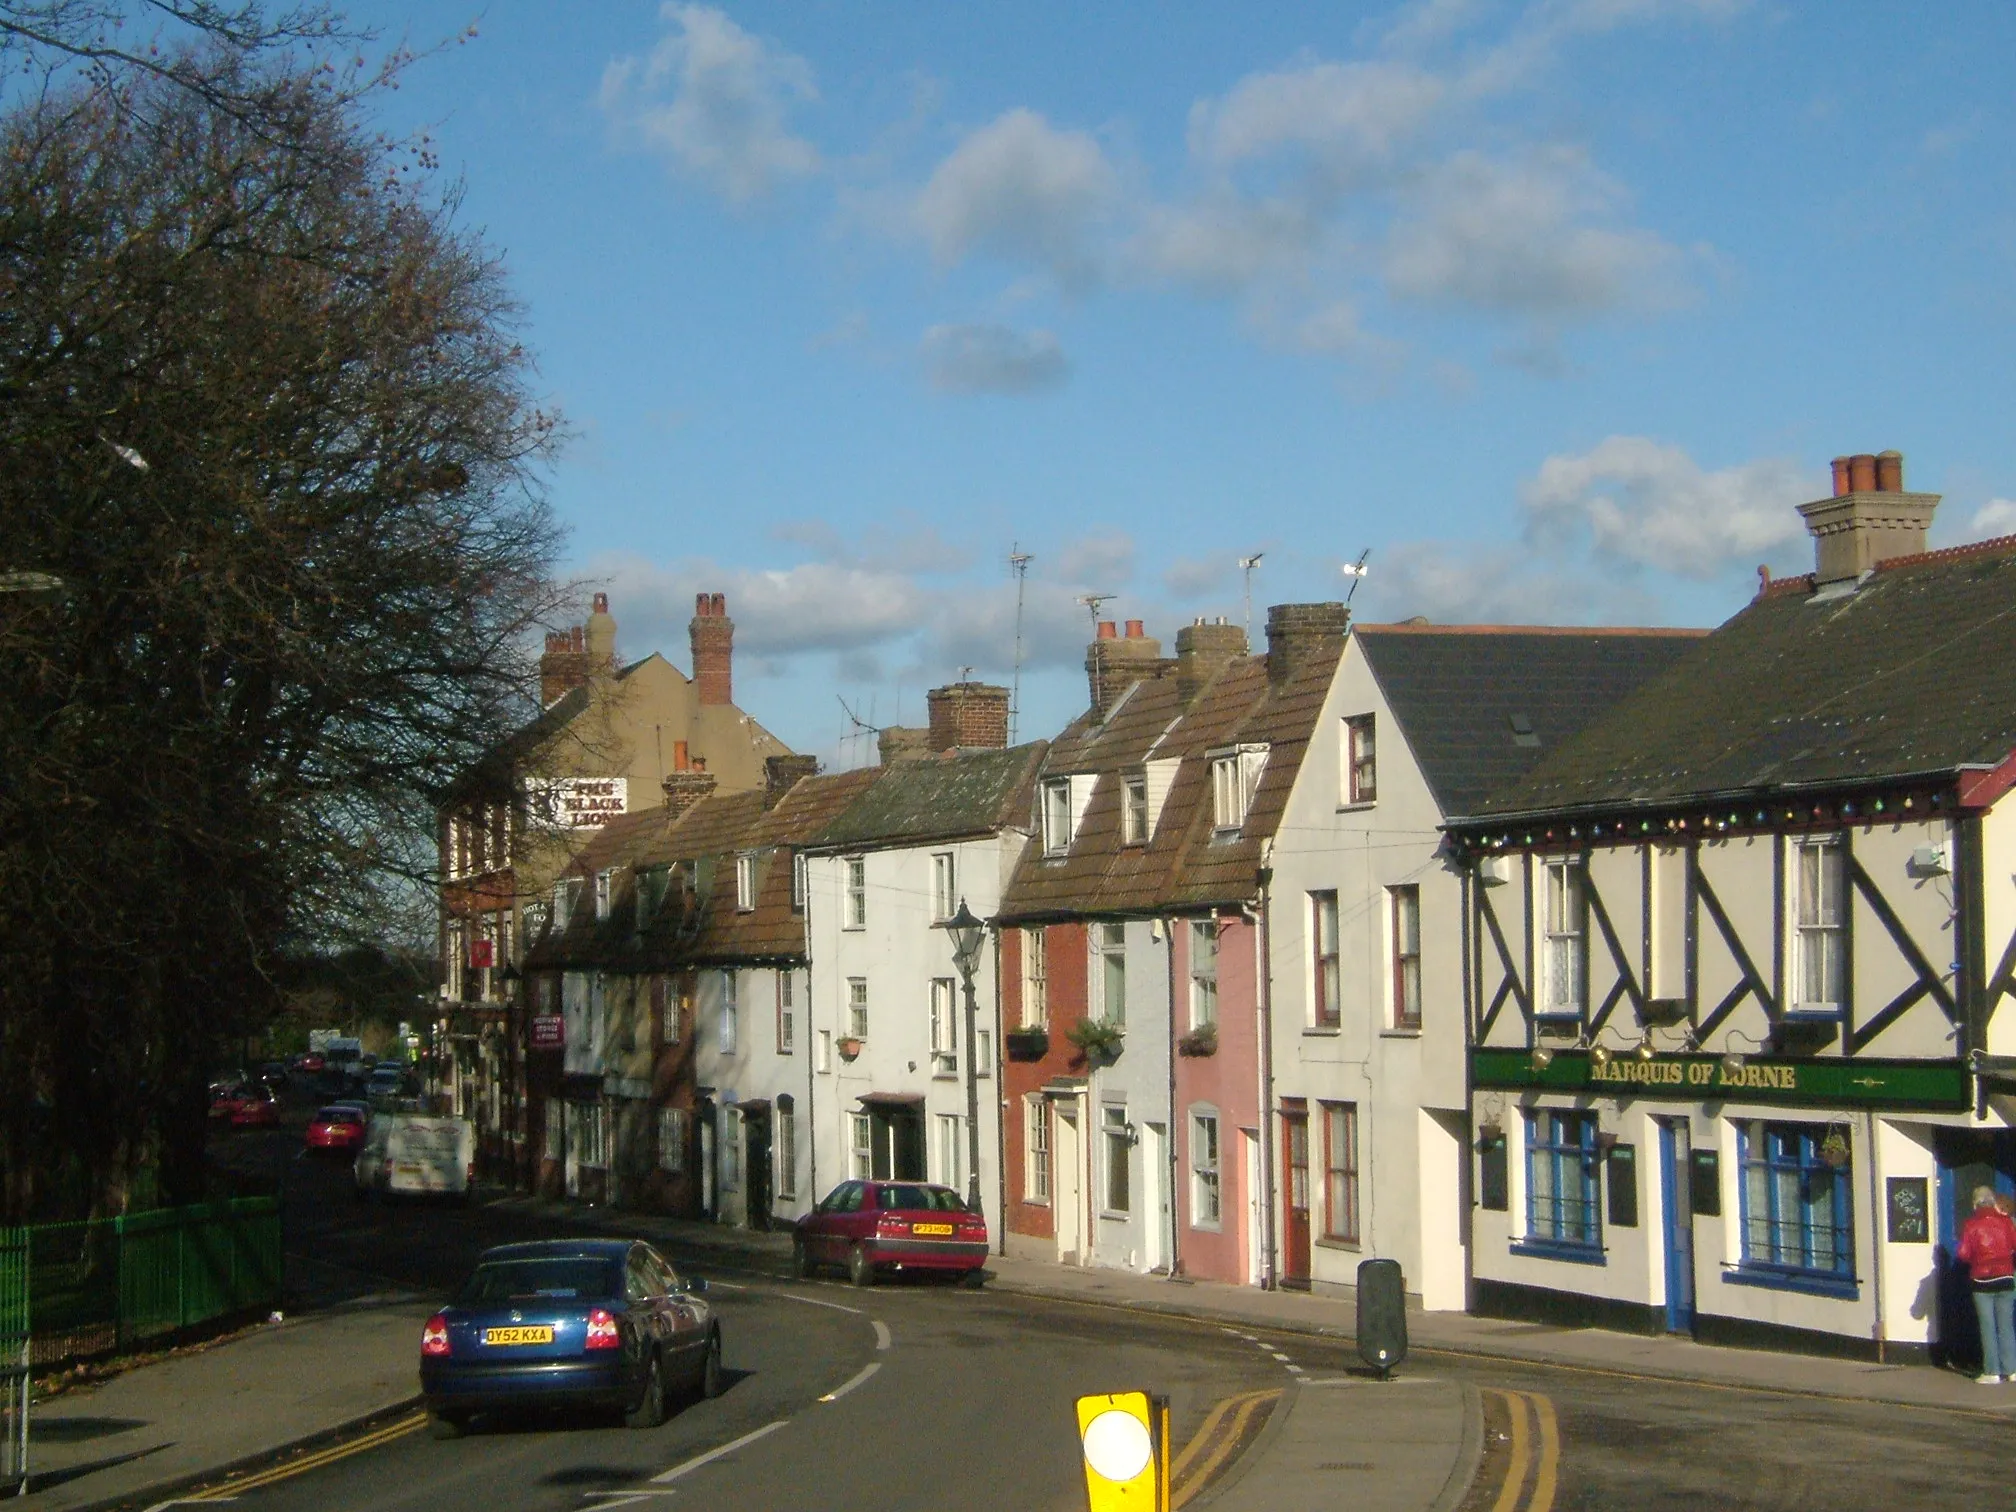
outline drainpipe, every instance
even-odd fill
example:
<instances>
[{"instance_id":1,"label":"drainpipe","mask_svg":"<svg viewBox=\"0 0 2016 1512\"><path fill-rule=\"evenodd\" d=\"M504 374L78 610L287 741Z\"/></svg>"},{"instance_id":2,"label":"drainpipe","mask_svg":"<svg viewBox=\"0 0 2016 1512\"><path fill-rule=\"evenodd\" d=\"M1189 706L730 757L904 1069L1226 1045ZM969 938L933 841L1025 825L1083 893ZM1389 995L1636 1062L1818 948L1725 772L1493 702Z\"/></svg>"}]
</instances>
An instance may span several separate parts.
<instances>
[{"instance_id":1,"label":"drainpipe","mask_svg":"<svg viewBox=\"0 0 2016 1512\"><path fill-rule=\"evenodd\" d=\"M1884 1210L1880 1205L1877 1141L1877 1113L1872 1109L1865 1111L1867 1138L1865 1164L1868 1174L1873 1287L1875 1303L1874 1339L1878 1365L1886 1363L1887 1330L1885 1309L1883 1248L1885 1236L1883 1222Z\"/></svg>"},{"instance_id":2,"label":"drainpipe","mask_svg":"<svg viewBox=\"0 0 2016 1512\"><path fill-rule=\"evenodd\" d=\"M1180 1274L1180 1259L1177 1246L1180 1226L1177 1220L1180 1172L1179 1135L1187 1136L1187 1127L1176 1118L1176 1072L1177 972L1174 940L1177 923L1172 917L1163 920L1168 986L1170 1036L1168 1051L1165 1152L1168 1205L1167 1241L1168 1251L1167 1279L1174 1281Z\"/></svg>"},{"instance_id":3,"label":"drainpipe","mask_svg":"<svg viewBox=\"0 0 2016 1512\"><path fill-rule=\"evenodd\" d=\"M995 1065L991 1068L997 1112L996 1124L997 1144L996 1186L997 1198L996 1253L1006 1255L1006 1161L1005 1154L1008 1099L1005 1082L1006 1061L1003 1017L1002 930L998 924L993 930L994 1024Z\"/></svg>"}]
</instances>

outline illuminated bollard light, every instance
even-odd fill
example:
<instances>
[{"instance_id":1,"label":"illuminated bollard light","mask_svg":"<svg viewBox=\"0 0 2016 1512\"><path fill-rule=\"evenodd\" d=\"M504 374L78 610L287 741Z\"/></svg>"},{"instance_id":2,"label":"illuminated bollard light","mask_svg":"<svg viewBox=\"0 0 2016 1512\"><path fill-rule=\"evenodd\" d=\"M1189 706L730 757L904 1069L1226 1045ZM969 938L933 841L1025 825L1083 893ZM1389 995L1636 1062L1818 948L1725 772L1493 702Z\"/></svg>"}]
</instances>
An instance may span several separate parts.
<instances>
[{"instance_id":1,"label":"illuminated bollard light","mask_svg":"<svg viewBox=\"0 0 2016 1512\"><path fill-rule=\"evenodd\" d=\"M1168 1399L1137 1391L1081 1396L1076 1407L1091 1512L1168 1512Z\"/></svg>"}]
</instances>

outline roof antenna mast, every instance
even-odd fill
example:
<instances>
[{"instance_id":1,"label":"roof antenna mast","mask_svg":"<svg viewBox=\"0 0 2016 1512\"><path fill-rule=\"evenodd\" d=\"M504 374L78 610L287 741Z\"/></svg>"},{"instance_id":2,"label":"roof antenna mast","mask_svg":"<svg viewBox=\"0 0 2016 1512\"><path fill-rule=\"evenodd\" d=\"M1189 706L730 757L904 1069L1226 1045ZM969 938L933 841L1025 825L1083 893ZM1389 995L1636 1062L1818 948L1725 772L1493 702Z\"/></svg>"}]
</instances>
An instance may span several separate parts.
<instances>
[{"instance_id":1,"label":"roof antenna mast","mask_svg":"<svg viewBox=\"0 0 2016 1512\"><path fill-rule=\"evenodd\" d=\"M1264 552L1256 552L1238 560L1244 575L1244 592L1245 628L1249 646L1251 642L1252 583L1254 570L1259 566L1265 554Z\"/></svg>"},{"instance_id":2,"label":"roof antenna mast","mask_svg":"<svg viewBox=\"0 0 2016 1512\"><path fill-rule=\"evenodd\" d=\"M1011 748L1017 744L1017 727L1019 715L1019 678L1024 655L1024 613L1027 570L1034 556L1020 551L1018 543L1013 543L1008 561L1009 568L1016 581L1016 610L1008 728L1008 744Z\"/></svg>"},{"instance_id":3,"label":"roof antenna mast","mask_svg":"<svg viewBox=\"0 0 2016 1512\"><path fill-rule=\"evenodd\" d=\"M1363 550L1356 562L1342 565L1340 570L1343 575L1352 579L1352 585L1346 596L1345 603L1347 608L1359 585L1369 574L1368 562L1370 551L1369 547Z\"/></svg>"}]
</instances>

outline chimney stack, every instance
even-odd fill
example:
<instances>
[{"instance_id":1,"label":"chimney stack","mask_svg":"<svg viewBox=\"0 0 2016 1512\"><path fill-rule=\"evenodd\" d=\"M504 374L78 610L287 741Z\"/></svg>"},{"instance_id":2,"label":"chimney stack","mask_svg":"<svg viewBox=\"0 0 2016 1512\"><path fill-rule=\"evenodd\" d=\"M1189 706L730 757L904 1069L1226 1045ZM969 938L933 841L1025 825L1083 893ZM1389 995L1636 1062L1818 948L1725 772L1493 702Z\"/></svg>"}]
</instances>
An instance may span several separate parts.
<instances>
[{"instance_id":1,"label":"chimney stack","mask_svg":"<svg viewBox=\"0 0 2016 1512\"><path fill-rule=\"evenodd\" d=\"M1903 490L1903 456L1894 450L1875 455L1860 454L1832 459L1833 497L1798 506L1816 545L1815 587L1857 579L1883 561L1924 552L1930 523L1941 496Z\"/></svg>"},{"instance_id":2,"label":"chimney stack","mask_svg":"<svg viewBox=\"0 0 2016 1512\"><path fill-rule=\"evenodd\" d=\"M727 616L724 593L697 593L695 614L689 626L693 679L701 706L732 705L732 656L733 622Z\"/></svg>"},{"instance_id":3,"label":"chimney stack","mask_svg":"<svg viewBox=\"0 0 2016 1512\"><path fill-rule=\"evenodd\" d=\"M1221 616L1214 624L1200 617L1190 625L1180 628L1176 640L1178 694L1184 705L1191 704L1206 684L1231 662L1247 654L1248 644L1243 627L1227 623Z\"/></svg>"},{"instance_id":4,"label":"chimney stack","mask_svg":"<svg viewBox=\"0 0 2016 1512\"><path fill-rule=\"evenodd\" d=\"M615 662L615 644L616 622L610 614L607 593L598 592L593 595L591 611L585 626L586 648L591 662L591 673L612 670Z\"/></svg>"},{"instance_id":5,"label":"chimney stack","mask_svg":"<svg viewBox=\"0 0 2016 1512\"><path fill-rule=\"evenodd\" d=\"M674 772L663 779L662 787L668 820L676 820L713 793L718 779L700 767L688 766Z\"/></svg>"},{"instance_id":6,"label":"chimney stack","mask_svg":"<svg viewBox=\"0 0 2016 1512\"><path fill-rule=\"evenodd\" d=\"M1269 681L1277 688L1317 658L1333 658L1339 653L1350 622L1347 605L1336 601L1316 603L1271 605L1267 620Z\"/></svg>"},{"instance_id":7,"label":"chimney stack","mask_svg":"<svg viewBox=\"0 0 2016 1512\"><path fill-rule=\"evenodd\" d=\"M881 765L886 767L905 762L925 759L931 752L929 729L918 727L891 726L882 728L878 733L878 758Z\"/></svg>"},{"instance_id":8,"label":"chimney stack","mask_svg":"<svg viewBox=\"0 0 2016 1512\"><path fill-rule=\"evenodd\" d=\"M1002 749L1007 744L1008 688L970 681L934 688L926 695L929 714L928 748L937 753L957 749Z\"/></svg>"},{"instance_id":9,"label":"chimney stack","mask_svg":"<svg viewBox=\"0 0 2016 1512\"><path fill-rule=\"evenodd\" d=\"M818 761L815 756L794 754L768 757L765 762L764 810L772 809L802 779L818 775Z\"/></svg>"},{"instance_id":10,"label":"chimney stack","mask_svg":"<svg viewBox=\"0 0 2016 1512\"><path fill-rule=\"evenodd\" d=\"M586 685L595 676L613 668L615 623L608 611L608 598L604 592L593 595L592 610L586 624L547 634L540 664L541 706L548 706L574 688Z\"/></svg>"},{"instance_id":11,"label":"chimney stack","mask_svg":"<svg viewBox=\"0 0 2016 1512\"><path fill-rule=\"evenodd\" d=\"M1162 664L1160 641L1145 635L1143 620L1131 619L1125 622L1126 635L1121 638L1117 622L1103 621L1097 624L1097 637L1089 646L1085 664L1090 694L1090 707L1095 719L1103 720L1131 686L1156 674Z\"/></svg>"}]
</instances>

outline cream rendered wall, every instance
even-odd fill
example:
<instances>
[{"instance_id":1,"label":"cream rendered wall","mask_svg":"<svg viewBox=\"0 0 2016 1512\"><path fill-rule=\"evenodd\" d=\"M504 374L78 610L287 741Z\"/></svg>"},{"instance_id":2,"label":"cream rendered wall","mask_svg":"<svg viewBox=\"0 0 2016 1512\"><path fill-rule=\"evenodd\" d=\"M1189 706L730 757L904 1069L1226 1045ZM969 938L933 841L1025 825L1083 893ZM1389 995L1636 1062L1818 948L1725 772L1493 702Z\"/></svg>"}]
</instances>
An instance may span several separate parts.
<instances>
[{"instance_id":1,"label":"cream rendered wall","mask_svg":"<svg viewBox=\"0 0 2016 1512\"><path fill-rule=\"evenodd\" d=\"M2005 796L1983 815L1980 822L1984 886L1983 911L1986 969L1993 974L2008 943L2016 933L2016 796ZM1994 1055L2016 1055L2016 1011L2005 1002L1989 1015L1986 1049Z\"/></svg>"},{"instance_id":2,"label":"cream rendered wall","mask_svg":"<svg viewBox=\"0 0 2016 1512\"><path fill-rule=\"evenodd\" d=\"M1395 1258L1427 1308L1461 1309L1466 1301L1467 1258L1463 1245L1461 1162L1448 1159L1448 1131L1431 1137L1430 1109L1442 1113L1444 1131L1465 1125L1465 1039L1461 973L1462 894L1459 879L1440 859L1442 815L1356 643L1349 637L1273 844L1269 926L1275 1096L1307 1098L1311 1120L1312 1278L1319 1283L1350 1284L1362 1258ZM1354 1102L1359 1109L1360 1244L1349 1247L1324 1240L1321 1103L1325 1101ZM1389 886L1418 886L1421 923L1422 1029L1396 1032L1391 1025ZM1341 1022L1335 1031L1315 1028L1311 892L1338 892ZM1360 807L1343 803L1344 719L1367 713L1378 721L1377 801Z\"/></svg>"}]
</instances>

